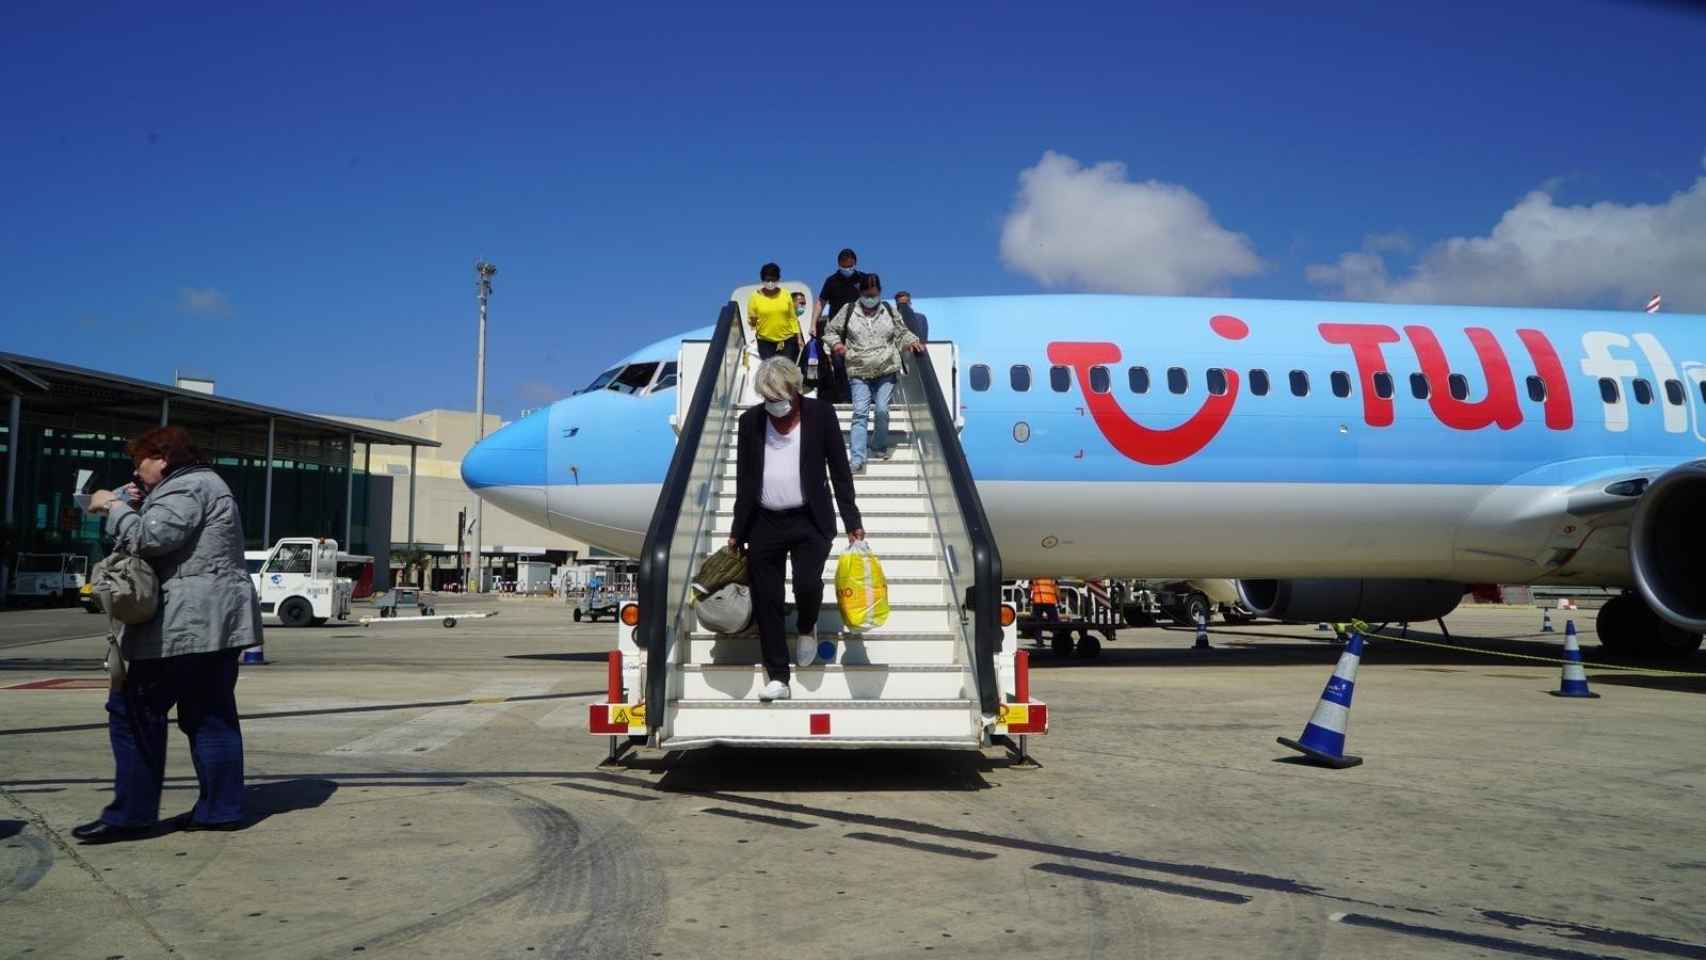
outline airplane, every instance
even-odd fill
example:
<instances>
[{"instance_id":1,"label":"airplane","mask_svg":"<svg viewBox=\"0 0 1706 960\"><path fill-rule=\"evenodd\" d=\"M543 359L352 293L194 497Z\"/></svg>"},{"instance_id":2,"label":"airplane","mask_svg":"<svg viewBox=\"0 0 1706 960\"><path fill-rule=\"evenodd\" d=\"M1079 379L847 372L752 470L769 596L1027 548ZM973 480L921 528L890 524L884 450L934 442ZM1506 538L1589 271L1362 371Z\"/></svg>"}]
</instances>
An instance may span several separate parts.
<instances>
[{"instance_id":1,"label":"airplane","mask_svg":"<svg viewBox=\"0 0 1706 960\"><path fill-rule=\"evenodd\" d=\"M1574 584L1631 588L1600 611L1597 630L1607 649L1634 656L1683 656L1699 648L1706 617L1706 373L1706 354L1706 316L1600 311L1107 295L1036 295L919 299L936 339L953 343L963 446L1009 576L1236 578L1246 606L1261 615L1290 620L1429 621L1454 609L1469 583ZM710 327L659 340L610 365L588 388L497 431L471 450L461 466L464 482L488 503L620 555L638 555L674 446L676 364L681 341L710 337Z\"/></svg>"}]
</instances>

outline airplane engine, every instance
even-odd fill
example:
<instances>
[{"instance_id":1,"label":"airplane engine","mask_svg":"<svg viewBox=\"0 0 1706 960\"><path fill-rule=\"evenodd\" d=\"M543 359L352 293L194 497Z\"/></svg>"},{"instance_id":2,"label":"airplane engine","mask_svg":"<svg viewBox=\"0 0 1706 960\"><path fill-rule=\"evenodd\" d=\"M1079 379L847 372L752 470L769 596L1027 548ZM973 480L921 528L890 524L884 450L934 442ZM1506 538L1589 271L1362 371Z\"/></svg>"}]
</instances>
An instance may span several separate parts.
<instances>
[{"instance_id":1,"label":"airplane engine","mask_svg":"<svg viewBox=\"0 0 1706 960\"><path fill-rule=\"evenodd\" d=\"M1466 589L1464 584L1446 581L1414 579L1272 579L1236 581L1242 602L1259 616L1302 622L1339 621L1361 619L1377 623L1397 621L1421 622L1444 617L1458 606Z\"/></svg>"},{"instance_id":2,"label":"airplane engine","mask_svg":"<svg viewBox=\"0 0 1706 960\"><path fill-rule=\"evenodd\" d=\"M1700 538L1706 531L1706 459L1675 467L1653 480L1641 497L1630 526L1630 555L1635 582L1640 594L1653 611L1670 624L1692 634L1706 633L1706 553L1702 553Z\"/></svg>"}]
</instances>

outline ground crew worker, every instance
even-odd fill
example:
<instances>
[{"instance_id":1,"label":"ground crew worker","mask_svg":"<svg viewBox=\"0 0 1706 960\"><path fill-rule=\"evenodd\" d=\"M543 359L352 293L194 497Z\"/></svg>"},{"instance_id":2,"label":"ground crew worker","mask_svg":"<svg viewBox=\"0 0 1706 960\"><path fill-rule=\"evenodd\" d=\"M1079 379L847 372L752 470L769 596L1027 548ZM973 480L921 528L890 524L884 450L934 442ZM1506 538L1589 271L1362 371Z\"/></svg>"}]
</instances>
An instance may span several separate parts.
<instances>
[{"instance_id":1,"label":"ground crew worker","mask_svg":"<svg viewBox=\"0 0 1706 960\"><path fill-rule=\"evenodd\" d=\"M1030 596L1033 618L1055 622L1059 622L1058 601L1058 588L1055 580L1051 578L1037 578L1030 581Z\"/></svg>"}]
</instances>

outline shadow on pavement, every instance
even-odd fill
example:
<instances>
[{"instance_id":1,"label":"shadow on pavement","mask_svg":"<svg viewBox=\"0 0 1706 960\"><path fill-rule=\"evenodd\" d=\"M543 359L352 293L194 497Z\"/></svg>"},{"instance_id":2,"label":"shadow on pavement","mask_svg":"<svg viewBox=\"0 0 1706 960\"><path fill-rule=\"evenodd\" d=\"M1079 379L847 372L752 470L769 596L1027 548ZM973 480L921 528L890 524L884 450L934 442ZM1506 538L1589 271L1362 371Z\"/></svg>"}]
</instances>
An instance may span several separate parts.
<instances>
[{"instance_id":1,"label":"shadow on pavement","mask_svg":"<svg viewBox=\"0 0 1706 960\"><path fill-rule=\"evenodd\" d=\"M21 833L27 824L27 821L4 819L0 819L0 840L8 839Z\"/></svg>"},{"instance_id":2,"label":"shadow on pavement","mask_svg":"<svg viewBox=\"0 0 1706 960\"><path fill-rule=\"evenodd\" d=\"M913 791L973 791L991 788L982 773L1004 763L973 751L925 750L772 750L729 748L710 748L683 752L672 757L656 787L662 791L694 793L739 790L834 792Z\"/></svg>"}]
</instances>

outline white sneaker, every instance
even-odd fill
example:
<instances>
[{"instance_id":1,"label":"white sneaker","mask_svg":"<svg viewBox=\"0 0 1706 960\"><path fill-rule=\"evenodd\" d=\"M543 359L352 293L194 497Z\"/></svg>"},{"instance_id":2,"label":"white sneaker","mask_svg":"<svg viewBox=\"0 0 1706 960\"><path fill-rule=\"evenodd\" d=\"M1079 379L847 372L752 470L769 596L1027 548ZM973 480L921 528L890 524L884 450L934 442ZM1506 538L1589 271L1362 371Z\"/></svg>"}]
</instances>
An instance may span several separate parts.
<instances>
[{"instance_id":1,"label":"white sneaker","mask_svg":"<svg viewBox=\"0 0 1706 960\"><path fill-rule=\"evenodd\" d=\"M759 693L759 699L765 702L790 699L791 693L788 684L778 680L770 680Z\"/></svg>"},{"instance_id":2,"label":"white sneaker","mask_svg":"<svg viewBox=\"0 0 1706 960\"><path fill-rule=\"evenodd\" d=\"M796 661L799 666L808 666L817 662L818 640L815 634L800 634L796 642Z\"/></svg>"}]
</instances>

